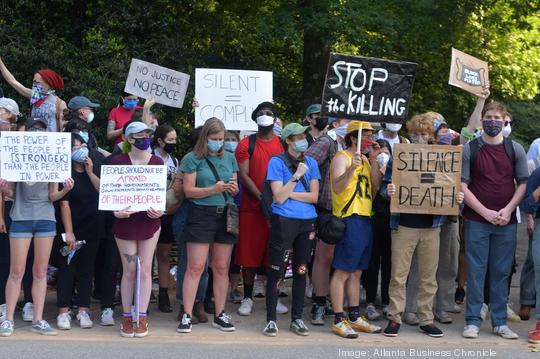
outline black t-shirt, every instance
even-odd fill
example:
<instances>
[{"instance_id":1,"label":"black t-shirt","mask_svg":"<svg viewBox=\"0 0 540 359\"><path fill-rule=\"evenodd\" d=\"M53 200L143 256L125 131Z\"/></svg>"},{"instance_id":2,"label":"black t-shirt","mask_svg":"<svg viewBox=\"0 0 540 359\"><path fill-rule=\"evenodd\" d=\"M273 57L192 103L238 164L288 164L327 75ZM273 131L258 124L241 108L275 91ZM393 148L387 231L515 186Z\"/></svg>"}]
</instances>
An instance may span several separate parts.
<instances>
[{"instance_id":1,"label":"black t-shirt","mask_svg":"<svg viewBox=\"0 0 540 359\"><path fill-rule=\"evenodd\" d=\"M425 214L405 214L401 213L400 218L399 225L406 227L419 229L424 228L431 228L433 225L433 215Z\"/></svg>"}]
</instances>

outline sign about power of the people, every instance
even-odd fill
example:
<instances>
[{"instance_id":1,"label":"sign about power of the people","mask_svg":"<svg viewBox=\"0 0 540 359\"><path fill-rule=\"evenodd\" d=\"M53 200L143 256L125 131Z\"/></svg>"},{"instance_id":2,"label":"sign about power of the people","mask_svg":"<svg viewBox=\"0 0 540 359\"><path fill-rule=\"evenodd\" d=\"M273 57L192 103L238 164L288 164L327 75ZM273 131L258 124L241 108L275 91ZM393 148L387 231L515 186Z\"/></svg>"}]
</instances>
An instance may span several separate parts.
<instances>
[{"instance_id":1,"label":"sign about power of the people","mask_svg":"<svg viewBox=\"0 0 540 359\"><path fill-rule=\"evenodd\" d=\"M203 125L208 118L216 117L223 121L228 130L241 130L256 131L257 125L251 118L252 111L262 102L273 100L273 72L263 71L200 68L199 68L195 72L195 95L199 104L195 109L195 126Z\"/></svg>"},{"instance_id":2,"label":"sign about power of the people","mask_svg":"<svg viewBox=\"0 0 540 359\"><path fill-rule=\"evenodd\" d=\"M332 53L329 61L323 93L321 115L325 116L377 122L404 123L406 119L416 72L417 64L408 62L388 60Z\"/></svg>"},{"instance_id":3,"label":"sign about power of the people","mask_svg":"<svg viewBox=\"0 0 540 359\"><path fill-rule=\"evenodd\" d=\"M453 48L452 49L451 65L450 67L449 84L461 88L466 91L474 94L478 96L482 94L483 87L487 86L489 82L488 71L488 63L458 50Z\"/></svg>"},{"instance_id":4,"label":"sign about power of the people","mask_svg":"<svg viewBox=\"0 0 540 359\"><path fill-rule=\"evenodd\" d=\"M157 210L165 210L167 167L160 165L103 165L101 169L99 201L99 210L108 210L117 211L128 207L132 211L145 211L150 208Z\"/></svg>"},{"instance_id":5,"label":"sign about power of the people","mask_svg":"<svg viewBox=\"0 0 540 359\"><path fill-rule=\"evenodd\" d=\"M396 187L396 193L391 199L391 212L402 213L448 215L457 215L459 211L459 206L455 201L456 194L460 191L462 156L462 147L456 146L407 144L395 144L394 149L392 182Z\"/></svg>"},{"instance_id":6,"label":"sign about power of the people","mask_svg":"<svg viewBox=\"0 0 540 359\"><path fill-rule=\"evenodd\" d=\"M13 132L3 131L0 137L0 177L12 182L62 182L71 177L71 133L45 132Z\"/></svg>"},{"instance_id":7,"label":"sign about power of the people","mask_svg":"<svg viewBox=\"0 0 540 359\"><path fill-rule=\"evenodd\" d=\"M178 108L182 108L190 77L190 75L137 59L132 59L130 68L124 91L130 94L146 99L155 98L156 102L164 105Z\"/></svg>"}]
</instances>

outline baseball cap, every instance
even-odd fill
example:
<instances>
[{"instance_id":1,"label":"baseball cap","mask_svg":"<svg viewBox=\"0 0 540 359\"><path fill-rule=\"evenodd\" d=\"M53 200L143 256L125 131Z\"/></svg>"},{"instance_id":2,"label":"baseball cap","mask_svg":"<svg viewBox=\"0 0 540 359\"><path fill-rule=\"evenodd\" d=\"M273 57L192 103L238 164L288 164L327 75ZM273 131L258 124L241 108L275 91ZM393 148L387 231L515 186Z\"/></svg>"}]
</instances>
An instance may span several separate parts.
<instances>
[{"instance_id":1,"label":"baseball cap","mask_svg":"<svg viewBox=\"0 0 540 359\"><path fill-rule=\"evenodd\" d=\"M372 127L370 122L364 121L352 121L348 124L347 129L347 134L351 133L352 132L358 132L361 126L363 130L369 130L374 131L374 128Z\"/></svg>"},{"instance_id":2,"label":"baseball cap","mask_svg":"<svg viewBox=\"0 0 540 359\"><path fill-rule=\"evenodd\" d=\"M85 107L94 108L96 108L100 106L98 103L94 103L90 101L87 97L81 96L76 96L72 98L71 98L68 104L68 107L73 110L78 110Z\"/></svg>"},{"instance_id":3,"label":"baseball cap","mask_svg":"<svg viewBox=\"0 0 540 359\"><path fill-rule=\"evenodd\" d=\"M311 127L307 126L303 126L297 123L291 123L289 124L283 128L281 136L282 141L283 141L290 136L304 133Z\"/></svg>"},{"instance_id":4,"label":"baseball cap","mask_svg":"<svg viewBox=\"0 0 540 359\"><path fill-rule=\"evenodd\" d=\"M305 115L306 117L312 114L316 113L320 113L321 111L321 104L311 104L306 108Z\"/></svg>"},{"instance_id":5,"label":"baseball cap","mask_svg":"<svg viewBox=\"0 0 540 359\"><path fill-rule=\"evenodd\" d=\"M32 128L34 124L39 123L40 123L45 127L43 128L47 129L48 125L46 120L41 118L29 118L26 122L25 126L27 130L30 128Z\"/></svg>"},{"instance_id":6,"label":"baseball cap","mask_svg":"<svg viewBox=\"0 0 540 359\"><path fill-rule=\"evenodd\" d=\"M17 103L13 100L9 98L3 98L5 97L1 98L0 99L0 108L4 108L16 116L20 116L19 108Z\"/></svg>"},{"instance_id":7,"label":"baseball cap","mask_svg":"<svg viewBox=\"0 0 540 359\"><path fill-rule=\"evenodd\" d=\"M127 126L124 132L124 137L128 137L134 134L145 131L152 133L153 131L152 129L142 122L134 121L136 122L133 122Z\"/></svg>"}]
</instances>

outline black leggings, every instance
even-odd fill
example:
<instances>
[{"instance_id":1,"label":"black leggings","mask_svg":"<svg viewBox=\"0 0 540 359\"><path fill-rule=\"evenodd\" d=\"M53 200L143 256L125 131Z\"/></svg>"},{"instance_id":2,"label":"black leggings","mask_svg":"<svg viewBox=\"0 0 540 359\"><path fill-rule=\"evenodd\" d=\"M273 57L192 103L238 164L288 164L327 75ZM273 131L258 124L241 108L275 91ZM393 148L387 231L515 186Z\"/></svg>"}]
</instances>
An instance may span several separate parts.
<instances>
[{"instance_id":1,"label":"black leggings","mask_svg":"<svg viewBox=\"0 0 540 359\"><path fill-rule=\"evenodd\" d=\"M285 264L291 249L293 250L293 256L292 263L293 271L292 302L291 319L293 320L302 318L306 283L307 265L310 258L313 242L310 238L310 234L314 231L314 220L293 219L274 215L272 215L271 222L272 227L270 237L268 244L268 253L271 265L268 271L266 300L267 312L267 321L276 321L277 317L276 312L279 290L279 286L285 268Z\"/></svg>"},{"instance_id":2,"label":"black leggings","mask_svg":"<svg viewBox=\"0 0 540 359\"><path fill-rule=\"evenodd\" d=\"M374 217L373 222L374 239L372 252L369 266L367 270L363 272L365 276L366 303L375 303L378 288L379 276L379 268L381 273L381 305L389 305L389 287L391 264L391 232L389 224L389 217L380 215Z\"/></svg>"}]
</instances>

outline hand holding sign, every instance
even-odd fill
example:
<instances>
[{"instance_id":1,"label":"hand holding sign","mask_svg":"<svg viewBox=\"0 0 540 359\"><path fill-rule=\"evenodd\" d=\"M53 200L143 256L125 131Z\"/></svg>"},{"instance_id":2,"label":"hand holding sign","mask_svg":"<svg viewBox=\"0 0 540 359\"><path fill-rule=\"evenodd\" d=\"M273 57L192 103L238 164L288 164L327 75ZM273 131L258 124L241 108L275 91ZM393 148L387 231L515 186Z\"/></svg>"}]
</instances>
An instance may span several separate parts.
<instances>
[{"instance_id":1,"label":"hand holding sign","mask_svg":"<svg viewBox=\"0 0 540 359\"><path fill-rule=\"evenodd\" d=\"M360 153L354 153L353 157L352 158L352 166L356 168L357 167L361 167L363 162L363 155Z\"/></svg>"},{"instance_id":2,"label":"hand holding sign","mask_svg":"<svg viewBox=\"0 0 540 359\"><path fill-rule=\"evenodd\" d=\"M133 211L130 211L131 206L128 206L118 211L114 211L114 215L116 218L123 219L129 218L131 215L132 214L137 212Z\"/></svg>"},{"instance_id":3,"label":"hand holding sign","mask_svg":"<svg viewBox=\"0 0 540 359\"><path fill-rule=\"evenodd\" d=\"M160 218L163 214L163 211L154 210L154 209L150 207L147 211L147 216L152 219L156 219Z\"/></svg>"}]
</instances>

